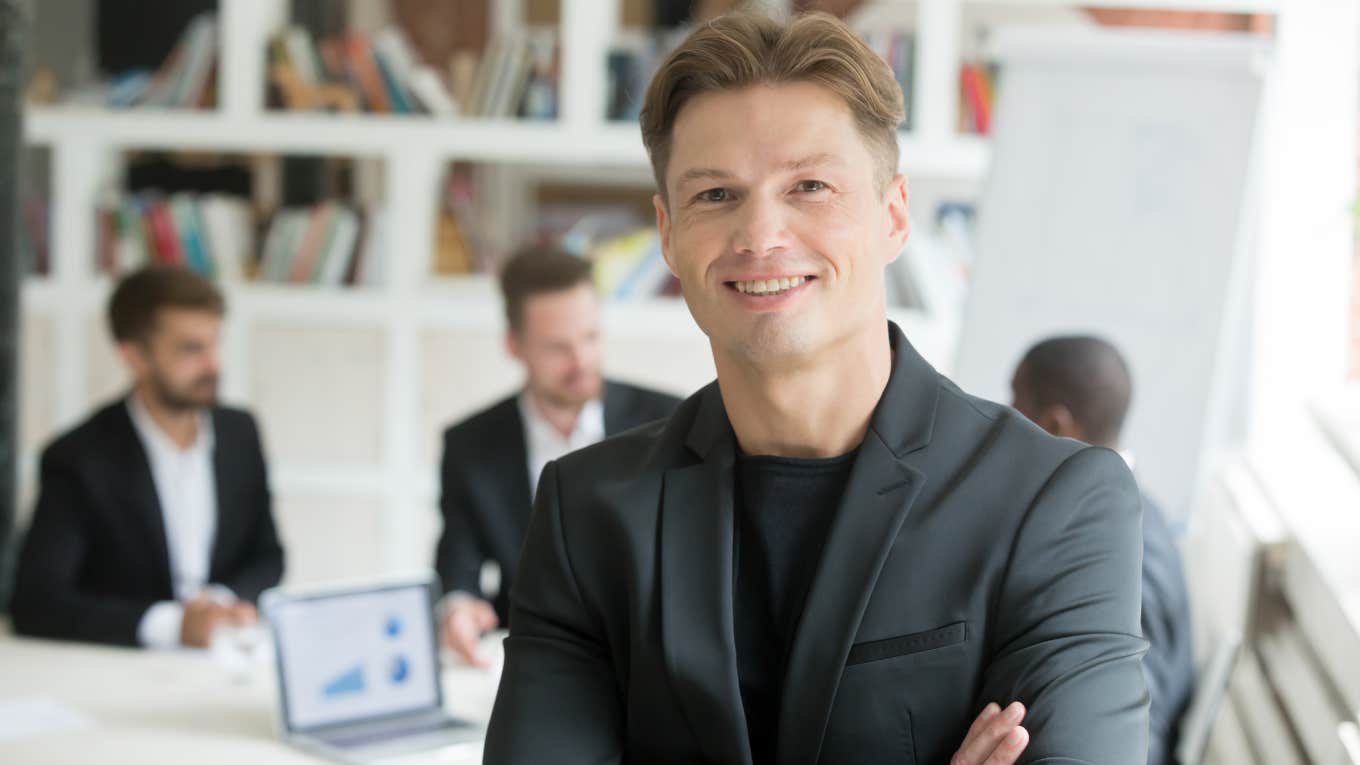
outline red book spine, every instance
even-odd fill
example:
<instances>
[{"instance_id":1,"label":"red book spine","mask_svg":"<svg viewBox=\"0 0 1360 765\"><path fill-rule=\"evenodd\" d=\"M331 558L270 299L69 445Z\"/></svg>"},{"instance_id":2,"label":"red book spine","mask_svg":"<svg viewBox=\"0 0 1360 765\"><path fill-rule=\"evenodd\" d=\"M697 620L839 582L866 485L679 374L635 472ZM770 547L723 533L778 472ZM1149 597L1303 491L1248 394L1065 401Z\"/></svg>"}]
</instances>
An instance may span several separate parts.
<instances>
[{"instance_id":1,"label":"red book spine","mask_svg":"<svg viewBox=\"0 0 1360 765\"><path fill-rule=\"evenodd\" d=\"M169 206L164 200L158 200L151 205L148 215L156 250L162 262L170 264L181 265L185 263L186 258L173 222Z\"/></svg>"},{"instance_id":2,"label":"red book spine","mask_svg":"<svg viewBox=\"0 0 1360 765\"><path fill-rule=\"evenodd\" d=\"M969 64L963 66L961 73L964 92L972 112L976 129L979 134L988 135L990 128L990 105L986 96L986 87L983 82L981 70L975 65Z\"/></svg>"}]
</instances>

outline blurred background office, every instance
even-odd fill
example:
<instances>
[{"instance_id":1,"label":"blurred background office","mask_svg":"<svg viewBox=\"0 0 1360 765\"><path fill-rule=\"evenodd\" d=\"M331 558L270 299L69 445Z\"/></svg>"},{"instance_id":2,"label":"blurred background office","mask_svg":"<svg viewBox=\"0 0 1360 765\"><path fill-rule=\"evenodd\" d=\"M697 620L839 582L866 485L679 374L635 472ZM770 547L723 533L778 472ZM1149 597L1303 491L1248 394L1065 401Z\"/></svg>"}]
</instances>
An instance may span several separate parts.
<instances>
[{"instance_id":1,"label":"blurred background office","mask_svg":"<svg viewBox=\"0 0 1360 765\"><path fill-rule=\"evenodd\" d=\"M506 256L527 244L555 244L594 263L607 376L684 397L714 377L711 356L660 256L651 201L653 182L635 119L654 65L697 22L740 5L730 0L11 0L0 4L0 334L0 610L7 601L14 556L35 502L41 448L130 386L102 317L115 278L150 263L174 263L212 278L225 297L221 399L254 412L268 458L274 520L287 557L285 585L312 585L431 566L441 530L438 465L444 428L521 388L522 370L504 351L505 320L494 276ZM1181 731L1190 730L1185 760L1230 763L1360 763L1360 316L1355 218L1360 210L1360 0L767 0L747 4L778 14L821 9L844 17L891 66L906 96L901 167L910 180L913 238L887 275L890 314L925 357L971 392L1009 403L1012 371L1030 346L1051 335L1096 334L1125 357L1135 387L1122 435L1144 492L1161 507L1185 567L1197 681ZM0 725L0 759L72 753L55 736L8 739ZM43 677L33 644L0 636L0 672L23 656L29 678ZM0 704L32 694L0 682ZM243 724L230 735L269 735Z\"/></svg>"}]
</instances>

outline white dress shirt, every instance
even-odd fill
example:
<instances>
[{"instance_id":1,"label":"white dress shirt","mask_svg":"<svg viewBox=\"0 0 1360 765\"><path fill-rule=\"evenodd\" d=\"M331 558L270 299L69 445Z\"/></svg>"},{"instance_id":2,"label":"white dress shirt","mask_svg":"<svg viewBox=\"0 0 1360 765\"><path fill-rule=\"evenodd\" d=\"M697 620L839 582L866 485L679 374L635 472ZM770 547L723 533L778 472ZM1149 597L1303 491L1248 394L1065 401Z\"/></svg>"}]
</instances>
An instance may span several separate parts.
<instances>
[{"instance_id":1,"label":"white dress shirt","mask_svg":"<svg viewBox=\"0 0 1360 765\"><path fill-rule=\"evenodd\" d=\"M167 648L179 646L184 603L203 592L208 582L217 515L216 482L212 459L215 438L210 415L199 414L195 441L186 448L180 448L157 424L133 394L127 401L130 415L148 459L163 519L174 600L158 602L143 615L138 627L138 641L146 647ZM219 597L230 599L230 592L222 588Z\"/></svg>"},{"instance_id":2,"label":"white dress shirt","mask_svg":"<svg viewBox=\"0 0 1360 765\"><path fill-rule=\"evenodd\" d=\"M605 437L604 411L601 399L592 399L584 405L570 434L564 437L552 424L543 417L526 392L520 395L518 400L520 413L524 424L528 475L531 497L535 494L540 475L548 462L559 458L570 452L598 442Z\"/></svg>"}]
</instances>

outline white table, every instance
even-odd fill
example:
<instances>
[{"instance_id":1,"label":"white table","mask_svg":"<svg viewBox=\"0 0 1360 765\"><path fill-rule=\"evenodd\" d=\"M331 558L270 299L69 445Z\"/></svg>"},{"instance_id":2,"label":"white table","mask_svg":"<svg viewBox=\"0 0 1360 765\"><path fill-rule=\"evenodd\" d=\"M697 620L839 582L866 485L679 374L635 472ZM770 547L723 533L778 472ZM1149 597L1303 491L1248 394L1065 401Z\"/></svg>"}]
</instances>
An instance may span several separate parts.
<instances>
[{"instance_id":1,"label":"white table","mask_svg":"<svg viewBox=\"0 0 1360 765\"><path fill-rule=\"evenodd\" d=\"M315 765L319 759L282 744L276 729L276 688L273 664L260 665L247 679L234 679L205 651L160 652L13 637L0 623L0 702L21 698L50 698L92 719L93 725L80 731L0 739L0 763L7 765L89 762L147 765L170 763L273 765ZM446 707L454 714L484 724L489 717L498 681L498 673L479 670L446 661L443 679ZM480 763L480 755L457 759L431 758L431 763ZM499 651L500 636L489 637L485 649L493 655Z\"/></svg>"}]
</instances>

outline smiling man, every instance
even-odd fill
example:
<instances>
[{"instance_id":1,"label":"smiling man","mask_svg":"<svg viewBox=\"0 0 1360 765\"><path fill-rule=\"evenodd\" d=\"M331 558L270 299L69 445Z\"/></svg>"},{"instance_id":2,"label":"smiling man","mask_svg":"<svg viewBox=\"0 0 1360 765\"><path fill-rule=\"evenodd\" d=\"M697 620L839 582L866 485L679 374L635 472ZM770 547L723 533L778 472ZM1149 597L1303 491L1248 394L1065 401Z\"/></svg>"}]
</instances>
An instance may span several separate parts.
<instances>
[{"instance_id":1,"label":"smiling man","mask_svg":"<svg viewBox=\"0 0 1360 765\"><path fill-rule=\"evenodd\" d=\"M897 173L901 94L886 67L840 21L808 15L783 24L758 16L734 14L699 28L661 65L647 94L641 125L658 184L656 208L663 249L695 320L709 338L719 379L687 400L668 421L620 436L551 463L544 469L511 603L512 628L485 754L487 763L937 763L1001 765L1018 762L1144 763L1148 722L1139 621L1139 499L1133 480L1117 453L1049 436L1009 408L968 396L932 369L885 314L884 270L908 240L906 179Z\"/></svg>"}]
</instances>

